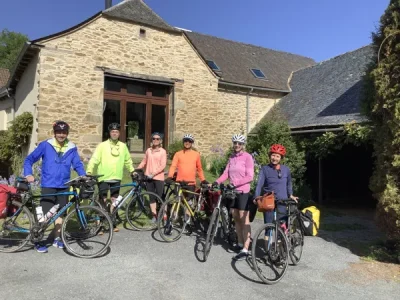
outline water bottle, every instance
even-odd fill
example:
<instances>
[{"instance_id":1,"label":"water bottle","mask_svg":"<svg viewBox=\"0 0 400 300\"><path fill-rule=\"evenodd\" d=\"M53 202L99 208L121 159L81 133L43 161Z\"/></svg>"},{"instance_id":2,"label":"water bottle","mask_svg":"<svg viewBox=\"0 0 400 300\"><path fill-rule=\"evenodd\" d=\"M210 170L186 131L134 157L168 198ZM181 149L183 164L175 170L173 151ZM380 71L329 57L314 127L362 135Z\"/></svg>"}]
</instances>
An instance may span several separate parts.
<instances>
[{"instance_id":1,"label":"water bottle","mask_svg":"<svg viewBox=\"0 0 400 300\"><path fill-rule=\"evenodd\" d=\"M114 207L117 207L120 202L121 201L123 197L120 195L116 198L116 199L113 204Z\"/></svg>"},{"instance_id":2,"label":"water bottle","mask_svg":"<svg viewBox=\"0 0 400 300\"><path fill-rule=\"evenodd\" d=\"M40 222L44 222L43 214L43 210L41 206L37 206L39 207L36 207L37 220Z\"/></svg>"},{"instance_id":3,"label":"water bottle","mask_svg":"<svg viewBox=\"0 0 400 300\"><path fill-rule=\"evenodd\" d=\"M44 220L45 218L45 222L46 221L53 217L56 213L57 212L60 205L58 204L56 205L54 205L45 216Z\"/></svg>"}]
</instances>

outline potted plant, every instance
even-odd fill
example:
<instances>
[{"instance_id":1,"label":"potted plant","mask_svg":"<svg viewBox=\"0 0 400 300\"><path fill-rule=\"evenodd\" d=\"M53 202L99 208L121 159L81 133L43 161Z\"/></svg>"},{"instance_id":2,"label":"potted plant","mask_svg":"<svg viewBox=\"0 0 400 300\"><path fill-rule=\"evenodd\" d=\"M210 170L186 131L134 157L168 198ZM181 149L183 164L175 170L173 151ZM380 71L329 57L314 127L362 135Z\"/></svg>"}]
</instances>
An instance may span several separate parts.
<instances>
[{"instance_id":1,"label":"potted plant","mask_svg":"<svg viewBox=\"0 0 400 300\"><path fill-rule=\"evenodd\" d=\"M138 139L137 138L139 127L139 122L137 121L129 121L128 124L128 138L134 138Z\"/></svg>"}]
</instances>

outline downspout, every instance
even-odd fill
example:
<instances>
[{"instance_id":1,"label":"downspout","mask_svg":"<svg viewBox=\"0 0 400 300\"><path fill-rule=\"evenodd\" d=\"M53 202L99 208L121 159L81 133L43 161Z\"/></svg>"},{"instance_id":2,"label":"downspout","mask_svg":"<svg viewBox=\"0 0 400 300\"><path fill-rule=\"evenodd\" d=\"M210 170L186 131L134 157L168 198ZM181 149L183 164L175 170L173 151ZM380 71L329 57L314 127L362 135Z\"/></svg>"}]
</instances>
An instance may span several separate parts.
<instances>
[{"instance_id":1,"label":"downspout","mask_svg":"<svg viewBox=\"0 0 400 300\"><path fill-rule=\"evenodd\" d=\"M253 91L253 88L251 88L247 94L246 97L246 137L250 131L250 126L249 121L250 115L249 117L250 111L249 113L250 107L249 109L250 102L249 104L250 99L250 95Z\"/></svg>"},{"instance_id":2,"label":"downspout","mask_svg":"<svg viewBox=\"0 0 400 300\"><path fill-rule=\"evenodd\" d=\"M9 90L7 87L6 90L8 98L12 98L13 102L12 109L12 121L16 120L15 119L15 115L16 101L15 97L11 96L9 92Z\"/></svg>"},{"instance_id":3,"label":"downspout","mask_svg":"<svg viewBox=\"0 0 400 300\"><path fill-rule=\"evenodd\" d=\"M171 116L170 127L171 127L170 131L170 135L169 142L174 140L174 127L175 109L175 86L173 86L171 87L172 91L172 109Z\"/></svg>"}]
</instances>

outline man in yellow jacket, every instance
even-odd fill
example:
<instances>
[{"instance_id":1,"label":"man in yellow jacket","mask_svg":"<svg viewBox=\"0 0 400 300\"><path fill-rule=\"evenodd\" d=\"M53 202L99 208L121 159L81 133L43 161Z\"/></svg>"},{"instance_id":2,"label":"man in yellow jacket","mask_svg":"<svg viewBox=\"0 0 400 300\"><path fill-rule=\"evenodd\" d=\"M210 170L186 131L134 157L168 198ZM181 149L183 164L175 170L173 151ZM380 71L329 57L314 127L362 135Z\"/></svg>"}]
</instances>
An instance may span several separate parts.
<instances>
[{"instance_id":1,"label":"man in yellow jacket","mask_svg":"<svg viewBox=\"0 0 400 300\"><path fill-rule=\"evenodd\" d=\"M97 174L104 176L100 177L99 190L99 196L105 203L109 189L110 191L112 204L114 203L119 195L119 188L123 175L124 166L129 172L133 173L134 171L133 163L128 149L125 143L119 141L120 131L120 125L117 123L111 123L108 127L110 138L107 140L99 144L96 149L88 164L86 173L91 175L97 166ZM116 226L114 229L115 232L119 231ZM111 207L111 213L113 210L113 205Z\"/></svg>"}]
</instances>

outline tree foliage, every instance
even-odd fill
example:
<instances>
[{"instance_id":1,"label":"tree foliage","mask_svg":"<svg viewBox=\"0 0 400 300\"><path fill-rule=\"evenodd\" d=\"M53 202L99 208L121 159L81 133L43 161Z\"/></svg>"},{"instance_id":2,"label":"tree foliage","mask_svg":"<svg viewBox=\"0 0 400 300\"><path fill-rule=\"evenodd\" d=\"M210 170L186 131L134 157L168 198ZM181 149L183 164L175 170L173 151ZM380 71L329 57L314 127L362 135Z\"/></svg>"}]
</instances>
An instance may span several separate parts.
<instances>
[{"instance_id":1,"label":"tree foliage","mask_svg":"<svg viewBox=\"0 0 400 300\"><path fill-rule=\"evenodd\" d=\"M378 201L377 213L380 223L391 237L400 238L400 114L400 0L392 0L380 20L380 25L376 33L372 37L376 54L376 62L367 73L366 80L368 86L364 104L373 123L372 135L376 160L376 165L370 183L370 187Z\"/></svg>"},{"instance_id":2,"label":"tree foliage","mask_svg":"<svg viewBox=\"0 0 400 300\"><path fill-rule=\"evenodd\" d=\"M28 37L25 35L20 33L9 31L5 29L0 32L0 68L11 69L13 66L25 42L28 41Z\"/></svg>"},{"instance_id":3,"label":"tree foliage","mask_svg":"<svg viewBox=\"0 0 400 300\"><path fill-rule=\"evenodd\" d=\"M257 135L249 137L247 147L248 152L258 152L257 161L260 165L265 165L269 163L269 149L272 144L278 143L285 146L287 154L281 162L290 168L292 176L294 192L300 188L303 183L303 176L306 169L305 164L305 154L303 150L301 150L295 142L290 133L290 129L287 122L283 121L283 118L277 118L272 115L271 118L259 124L257 128Z\"/></svg>"},{"instance_id":4,"label":"tree foliage","mask_svg":"<svg viewBox=\"0 0 400 300\"><path fill-rule=\"evenodd\" d=\"M32 133L33 123L33 117L31 113L26 112L16 117L11 123L11 126L5 131L0 132L0 160L6 163L10 163L14 174L19 174L21 170L22 162L22 155L23 147L29 143L29 139Z\"/></svg>"}]
</instances>

